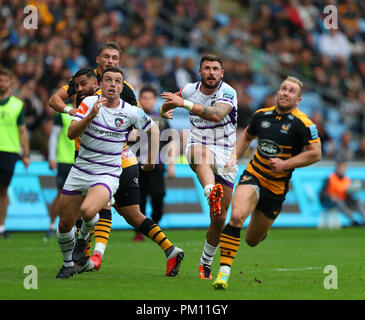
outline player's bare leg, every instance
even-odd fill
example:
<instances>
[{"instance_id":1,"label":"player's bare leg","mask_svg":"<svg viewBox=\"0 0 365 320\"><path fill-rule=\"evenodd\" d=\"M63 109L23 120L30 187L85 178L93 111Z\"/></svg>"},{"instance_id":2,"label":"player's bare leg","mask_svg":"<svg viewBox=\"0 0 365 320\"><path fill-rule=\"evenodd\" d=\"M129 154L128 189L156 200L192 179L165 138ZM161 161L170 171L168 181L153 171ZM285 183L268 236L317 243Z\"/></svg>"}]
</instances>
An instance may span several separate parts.
<instances>
[{"instance_id":1,"label":"player's bare leg","mask_svg":"<svg viewBox=\"0 0 365 320\"><path fill-rule=\"evenodd\" d=\"M213 258L217 250L219 243L220 234L224 227L227 211L223 212L222 210L223 188L221 184L215 184L214 167L214 156L212 152L204 146L196 144L191 146L188 151L187 157L191 167L196 174L204 190L204 194L208 199L210 207L210 218L211 222L206 235L206 239L200 261L199 270L201 280L202 279L211 279L211 266ZM225 202L232 196L230 191L230 196L226 198ZM229 204L225 203L224 206L228 208Z\"/></svg>"},{"instance_id":2,"label":"player's bare leg","mask_svg":"<svg viewBox=\"0 0 365 320\"><path fill-rule=\"evenodd\" d=\"M72 257L73 261L77 263L85 256L89 238L90 232L99 220L99 211L108 203L112 196L107 188L104 185L98 184L91 187L88 191L85 199L81 205L80 209L80 213L82 221L81 229L78 234L78 238L73 251Z\"/></svg>"},{"instance_id":3,"label":"player's bare leg","mask_svg":"<svg viewBox=\"0 0 365 320\"><path fill-rule=\"evenodd\" d=\"M249 185L238 185L233 196L231 217L229 222L225 227L221 235L220 242L221 253L220 262L220 269L217 278L213 284L214 288L219 289L227 289L228 281L233 260L239 248L240 242L240 231L245 221L252 211L253 213L258 201L258 195L254 187Z\"/></svg>"}]
</instances>

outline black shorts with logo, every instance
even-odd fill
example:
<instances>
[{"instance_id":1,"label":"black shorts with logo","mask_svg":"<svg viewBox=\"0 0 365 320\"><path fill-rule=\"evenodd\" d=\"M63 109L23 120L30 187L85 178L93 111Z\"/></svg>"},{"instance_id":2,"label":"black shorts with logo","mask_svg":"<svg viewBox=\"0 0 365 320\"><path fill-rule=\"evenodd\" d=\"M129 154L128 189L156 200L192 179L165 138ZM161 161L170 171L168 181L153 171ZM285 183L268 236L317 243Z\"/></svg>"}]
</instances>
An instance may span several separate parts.
<instances>
[{"instance_id":1,"label":"black shorts with logo","mask_svg":"<svg viewBox=\"0 0 365 320\"><path fill-rule=\"evenodd\" d=\"M5 152L0 151L0 185L7 186L9 186L14 172L16 162L20 159L19 154L15 153Z\"/></svg>"},{"instance_id":2,"label":"black shorts with logo","mask_svg":"<svg viewBox=\"0 0 365 320\"><path fill-rule=\"evenodd\" d=\"M260 196L257 204L256 209L264 213L268 218L272 219L276 219L280 212L282 208L283 203L285 199L285 195L279 195L275 194L266 188L262 186L257 178L247 171L245 170L240 177L238 185L258 185L260 192Z\"/></svg>"},{"instance_id":3,"label":"black shorts with logo","mask_svg":"<svg viewBox=\"0 0 365 320\"><path fill-rule=\"evenodd\" d=\"M122 207L140 204L140 189L138 180L139 174L138 164L123 168L122 173L120 176L118 189L114 195L115 202L118 207Z\"/></svg>"}]
</instances>

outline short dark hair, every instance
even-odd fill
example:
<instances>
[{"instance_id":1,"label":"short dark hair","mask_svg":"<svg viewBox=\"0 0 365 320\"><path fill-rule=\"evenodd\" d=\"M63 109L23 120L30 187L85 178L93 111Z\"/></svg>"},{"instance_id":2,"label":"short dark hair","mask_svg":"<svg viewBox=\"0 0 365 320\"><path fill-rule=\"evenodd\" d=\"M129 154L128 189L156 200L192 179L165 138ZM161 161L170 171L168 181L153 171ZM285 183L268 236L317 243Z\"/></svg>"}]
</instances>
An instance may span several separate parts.
<instances>
[{"instance_id":1,"label":"short dark hair","mask_svg":"<svg viewBox=\"0 0 365 320\"><path fill-rule=\"evenodd\" d=\"M79 70L74 74L73 79L74 79L81 76L86 75L88 79L89 78L93 77L95 78L97 77L95 72L92 68L86 67Z\"/></svg>"},{"instance_id":2,"label":"short dark hair","mask_svg":"<svg viewBox=\"0 0 365 320\"><path fill-rule=\"evenodd\" d=\"M10 69L0 66L0 75L7 75L11 80L13 77L13 73Z\"/></svg>"},{"instance_id":3,"label":"short dark hair","mask_svg":"<svg viewBox=\"0 0 365 320\"><path fill-rule=\"evenodd\" d=\"M150 85L145 85L141 88L139 96L140 94L140 96L145 92L152 92L155 98L156 96L157 98L157 93L155 89L155 88Z\"/></svg>"},{"instance_id":4,"label":"short dark hair","mask_svg":"<svg viewBox=\"0 0 365 320\"><path fill-rule=\"evenodd\" d=\"M201 57L200 65L200 69L202 67L202 63L205 61L217 61L221 66L223 69L223 59L217 55L209 53L205 54Z\"/></svg>"},{"instance_id":5,"label":"short dark hair","mask_svg":"<svg viewBox=\"0 0 365 320\"><path fill-rule=\"evenodd\" d=\"M107 49L113 49L118 51L120 57L122 53L122 51L120 47L117 42L111 41L109 42L105 42L101 47L98 52L98 57L101 53L101 52Z\"/></svg>"},{"instance_id":6,"label":"short dark hair","mask_svg":"<svg viewBox=\"0 0 365 320\"><path fill-rule=\"evenodd\" d=\"M120 73L122 76L124 81L124 73L120 68L116 67L109 67L103 71L101 75L100 81L102 81L105 73L110 72L116 73Z\"/></svg>"}]
</instances>

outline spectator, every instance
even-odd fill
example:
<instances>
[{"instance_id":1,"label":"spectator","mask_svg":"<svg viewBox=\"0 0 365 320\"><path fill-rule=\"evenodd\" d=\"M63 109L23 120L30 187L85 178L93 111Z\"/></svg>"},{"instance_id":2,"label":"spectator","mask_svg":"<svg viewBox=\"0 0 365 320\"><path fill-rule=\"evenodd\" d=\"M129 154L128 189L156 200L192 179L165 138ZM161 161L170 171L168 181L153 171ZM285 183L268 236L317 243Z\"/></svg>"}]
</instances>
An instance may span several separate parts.
<instances>
[{"instance_id":1,"label":"spectator","mask_svg":"<svg viewBox=\"0 0 365 320\"><path fill-rule=\"evenodd\" d=\"M321 54L329 56L333 59L342 58L346 60L350 59L351 53L351 47L350 43L345 34L335 29L330 29L329 33L324 33L320 36L319 41L319 50Z\"/></svg>"},{"instance_id":2,"label":"spectator","mask_svg":"<svg viewBox=\"0 0 365 320\"><path fill-rule=\"evenodd\" d=\"M346 161L350 161L354 159L354 152L351 145L352 139L352 135L351 131L348 131L344 132L341 138L340 143L336 148L335 159L337 161L341 160Z\"/></svg>"},{"instance_id":3,"label":"spectator","mask_svg":"<svg viewBox=\"0 0 365 320\"><path fill-rule=\"evenodd\" d=\"M344 213L351 221L352 225L359 225L359 224L354 217L354 211L358 211L363 217L362 226L365 222L365 209L364 205L360 200L353 197L353 193L362 188L362 182L357 181L353 181L346 175L347 165L346 161L337 161L335 170L324 182L320 194L320 200L323 207L326 211L330 211L337 210Z\"/></svg>"}]
</instances>

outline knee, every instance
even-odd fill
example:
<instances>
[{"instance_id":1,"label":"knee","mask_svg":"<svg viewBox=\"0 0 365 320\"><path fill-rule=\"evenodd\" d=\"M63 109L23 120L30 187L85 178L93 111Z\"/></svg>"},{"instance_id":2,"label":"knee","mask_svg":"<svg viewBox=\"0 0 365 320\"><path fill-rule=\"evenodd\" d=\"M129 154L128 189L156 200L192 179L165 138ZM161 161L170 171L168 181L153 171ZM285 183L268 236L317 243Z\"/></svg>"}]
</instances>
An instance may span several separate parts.
<instances>
[{"instance_id":1,"label":"knee","mask_svg":"<svg viewBox=\"0 0 365 320\"><path fill-rule=\"evenodd\" d=\"M222 213L221 215L216 216L212 216L211 220L212 224L218 227L223 228L225 224L226 218L226 214Z\"/></svg>"},{"instance_id":2,"label":"knee","mask_svg":"<svg viewBox=\"0 0 365 320\"><path fill-rule=\"evenodd\" d=\"M94 217L97 212L91 207L89 206L83 206L83 204L80 208L80 214L83 219L84 217L84 220L88 221Z\"/></svg>"},{"instance_id":3,"label":"knee","mask_svg":"<svg viewBox=\"0 0 365 320\"><path fill-rule=\"evenodd\" d=\"M58 228L59 232L64 233L68 232L73 228L74 224L72 220L70 219L60 217L58 225Z\"/></svg>"},{"instance_id":4,"label":"knee","mask_svg":"<svg viewBox=\"0 0 365 320\"><path fill-rule=\"evenodd\" d=\"M242 228L244 222L244 218L240 211L239 210L235 210L233 209L231 214L230 223L233 226Z\"/></svg>"},{"instance_id":5,"label":"knee","mask_svg":"<svg viewBox=\"0 0 365 320\"><path fill-rule=\"evenodd\" d=\"M253 247L257 246L260 241L257 241L257 239L254 239L246 236L245 238L245 242L251 247Z\"/></svg>"}]
</instances>

